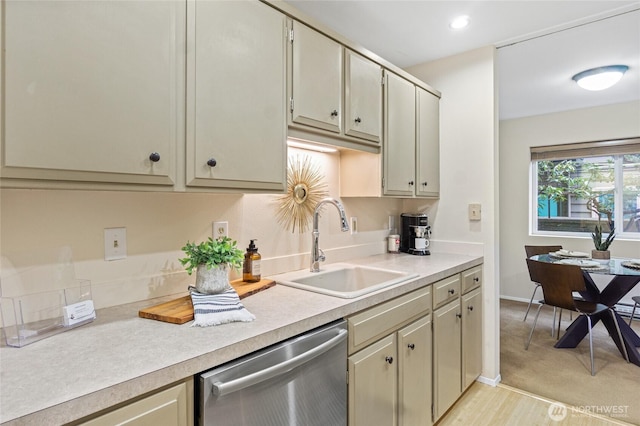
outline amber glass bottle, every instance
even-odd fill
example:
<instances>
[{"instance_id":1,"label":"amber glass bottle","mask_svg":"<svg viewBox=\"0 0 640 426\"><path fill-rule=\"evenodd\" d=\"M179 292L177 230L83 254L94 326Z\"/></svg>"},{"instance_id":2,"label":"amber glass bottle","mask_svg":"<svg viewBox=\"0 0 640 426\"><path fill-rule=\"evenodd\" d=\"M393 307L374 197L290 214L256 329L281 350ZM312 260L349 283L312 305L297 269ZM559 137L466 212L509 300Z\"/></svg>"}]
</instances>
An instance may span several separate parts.
<instances>
[{"instance_id":1,"label":"amber glass bottle","mask_svg":"<svg viewBox=\"0 0 640 426\"><path fill-rule=\"evenodd\" d=\"M261 280L261 257L255 244L256 239L252 239L248 248L246 252L244 257L243 270L243 282L257 282Z\"/></svg>"}]
</instances>

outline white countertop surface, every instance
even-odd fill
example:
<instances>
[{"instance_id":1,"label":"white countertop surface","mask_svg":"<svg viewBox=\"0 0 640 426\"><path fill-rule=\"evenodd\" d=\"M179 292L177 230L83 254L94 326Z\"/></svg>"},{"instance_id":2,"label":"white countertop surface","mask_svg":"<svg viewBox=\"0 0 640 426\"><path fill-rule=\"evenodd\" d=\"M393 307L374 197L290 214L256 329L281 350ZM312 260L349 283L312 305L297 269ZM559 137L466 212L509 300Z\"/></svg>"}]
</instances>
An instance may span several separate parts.
<instances>
[{"instance_id":1,"label":"white countertop surface","mask_svg":"<svg viewBox=\"0 0 640 426\"><path fill-rule=\"evenodd\" d=\"M381 254L347 262L418 273L419 277L354 299L343 299L279 285L241 300L245 307L256 316L256 320L248 323L234 323L205 328L191 327L191 322L179 325L139 318L139 310L183 295L135 303L99 310L94 322L19 348L0 346L0 422L4 424L57 425L75 420L193 375L257 350L429 284L482 263L482 257L453 254L434 253L430 256L415 256L404 254Z\"/></svg>"}]
</instances>

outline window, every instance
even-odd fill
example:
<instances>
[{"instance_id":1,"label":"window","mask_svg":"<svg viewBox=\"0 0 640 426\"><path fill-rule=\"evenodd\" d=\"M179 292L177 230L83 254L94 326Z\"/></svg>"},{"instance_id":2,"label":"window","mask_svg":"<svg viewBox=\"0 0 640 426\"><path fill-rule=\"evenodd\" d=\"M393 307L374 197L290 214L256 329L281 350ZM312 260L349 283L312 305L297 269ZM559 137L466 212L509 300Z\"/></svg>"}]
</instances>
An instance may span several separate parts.
<instances>
[{"instance_id":1,"label":"window","mask_svg":"<svg viewBox=\"0 0 640 426\"><path fill-rule=\"evenodd\" d=\"M539 234L561 233L566 235L591 233L597 224L601 224L604 233L614 232L618 238L640 239L640 138L595 142L554 146L531 147L532 169L532 217L533 232Z\"/></svg>"}]
</instances>

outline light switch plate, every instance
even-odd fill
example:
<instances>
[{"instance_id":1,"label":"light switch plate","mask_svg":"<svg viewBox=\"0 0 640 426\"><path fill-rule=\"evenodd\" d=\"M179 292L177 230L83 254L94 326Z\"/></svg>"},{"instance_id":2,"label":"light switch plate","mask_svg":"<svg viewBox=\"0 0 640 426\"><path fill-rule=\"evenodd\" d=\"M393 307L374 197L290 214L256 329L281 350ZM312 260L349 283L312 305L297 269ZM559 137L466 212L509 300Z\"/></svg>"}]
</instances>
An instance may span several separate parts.
<instances>
[{"instance_id":1,"label":"light switch plate","mask_svg":"<svg viewBox=\"0 0 640 426\"><path fill-rule=\"evenodd\" d=\"M481 219L481 204L477 203L471 203L473 204L469 204L469 220L474 221L480 221Z\"/></svg>"},{"instance_id":2,"label":"light switch plate","mask_svg":"<svg viewBox=\"0 0 640 426\"><path fill-rule=\"evenodd\" d=\"M127 256L126 228L123 227L119 228L104 228L104 248L105 260L109 261L121 259L125 259Z\"/></svg>"}]
</instances>

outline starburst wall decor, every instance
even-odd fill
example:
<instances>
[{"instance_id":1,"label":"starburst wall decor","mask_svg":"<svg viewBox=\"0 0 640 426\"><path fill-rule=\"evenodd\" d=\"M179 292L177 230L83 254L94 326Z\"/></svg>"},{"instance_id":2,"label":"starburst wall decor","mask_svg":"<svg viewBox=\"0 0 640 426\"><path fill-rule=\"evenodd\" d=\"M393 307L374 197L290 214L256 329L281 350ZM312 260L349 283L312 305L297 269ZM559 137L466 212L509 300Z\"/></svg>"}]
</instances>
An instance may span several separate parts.
<instances>
[{"instance_id":1,"label":"starburst wall decor","mask_svg":"<svg viewBox=\"0 0 640 426\"><path fill-rule=\"evenodd\" d=\"M327 184L324 181L324 176L321 172L318 164L314 162L310 156L302 155L289 156L288 162L287 179L287 193L277 198L278 205L277 218L279 223L294 233L297 227L299 232L303 233L307 230L315 207L320 200L328 196Z\"/></svg>"}]
</instances>

